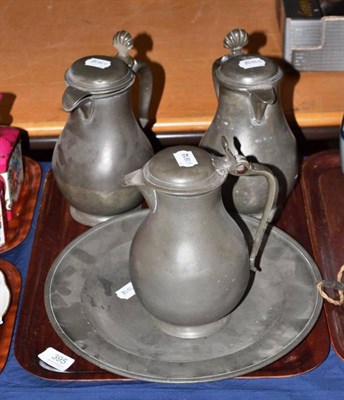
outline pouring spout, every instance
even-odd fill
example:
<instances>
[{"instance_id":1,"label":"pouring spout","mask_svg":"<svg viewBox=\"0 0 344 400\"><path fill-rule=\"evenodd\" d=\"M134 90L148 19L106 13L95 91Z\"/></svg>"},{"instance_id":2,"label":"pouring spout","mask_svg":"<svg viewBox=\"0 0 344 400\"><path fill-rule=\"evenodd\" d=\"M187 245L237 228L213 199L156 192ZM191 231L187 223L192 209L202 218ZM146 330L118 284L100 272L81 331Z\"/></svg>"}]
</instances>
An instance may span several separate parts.
<instances>
[{"instance_id":1,"label":"pouring spout","mask_svg":"<svg viewBox=\"0 0 344 400\"><path fill-rule=\"evenodd\" d=\"M261 123L264 117L265 112L268 105L274 104L277 98L276 92L274 88L265 89L255 90L249 91L249 95L251 111L253 121L257 124Z\"/></svg>"},{"instance_id":2,"label":"pouring spout","mask_svg":"<svg viewBox=\"0 0 344 400\"><path fill-rule=\"evenodd\" d=\"M142 169L139 169L125 175L122 180L121 184L126 187L135 186L139 188L145 185L143 178L143 173Z\"/></svg>"},{"instance_id":3,"label":"pouring spout","mask_svg":"<svg viewBox=\"0 0 344 400\"><path fill-rule=\"evenodd\" d=\"M62 101L62 105L65 112L70 112L77 108L85 98L88 98L92 95L88 92L86 92L75 88L71 86L68 86L65 91L63 95Z\"/></svg>"},{"instance_id":4,"label":"pouring spout","mask_svg":"<svg viewBox=\"0 0 344 400\"><path fill-rule=\"evenodd\" d=\"M136 187L142 194L148 206L152 212L155 212L157 205L156 191L145 182L142 168L132 172L125 175L122 180L121 184L125 187Z\"/></svg>"}]
</instances>

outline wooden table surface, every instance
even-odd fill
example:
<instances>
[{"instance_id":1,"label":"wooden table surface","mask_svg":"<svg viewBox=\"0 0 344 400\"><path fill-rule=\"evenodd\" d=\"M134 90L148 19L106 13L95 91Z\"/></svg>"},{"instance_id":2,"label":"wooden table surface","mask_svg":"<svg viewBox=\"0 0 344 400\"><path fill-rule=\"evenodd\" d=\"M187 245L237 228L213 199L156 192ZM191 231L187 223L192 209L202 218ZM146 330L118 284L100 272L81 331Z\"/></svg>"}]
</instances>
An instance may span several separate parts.
<instances>
[{"instance_id":1,"label":"wooden table surface","mask_svg":"<svg viewBox=\"0 0 344 400\"><path fill-rule=\"evenodd\" d=\"M13 125L24 129L34 137L60 134L67 117L61 106L61 100L64 89L64 71L77 59L91 54L113 55L112 36L118 30L125 29L132 33L138 58L148 61L152 66L155 84L152 114L155 118L154 132L205 131L215 114L217 102L212 84L211 69L213 61L227 52L222 45L224 36L231 30L238 27L246 29L250 36L249 51L272 57L283 67L286 77L282 85L282 104L288 120L295 121L301 127L339 126L344 110L344 77L342 72L313 72L297 73L283 63L281 37L278 25L274 0L243 0L239 2L224 0L201 1L197 0L72 0L0 0L0 90L4 95L0 105L0 123Z\"/></svg>"},{"instance_id":2,"label":"wooden table surface","mask_svg":"<svg viewBox=\"0 0 344 400\"><path fill-rule=\"evenodd\" d=\"M51 170L46 178L37 226L25 286L22 307L17 330L15 346L15 355L21 366L33 374L45 379L62 380L120 380L124 378L109 372L107 372L78 356L62 342L61 338L55 331L50 323L44 305L44 292L47 275L52 264L56 258L70 242L89 228L74 221L70 215L68 203L64 199L58 189ZM293 350L275 362L259 370L246 375L246 378L263 378L282 377L299 375L315 368L326 359L329 351L329 339L324 311L318 320L308 336ZM282 214L278 221L277 226L299 242L307 252L312 251L306 222L304 204L300 186L298 184L289 197ZM77 360L65 374L44 369L36 356L50 346Z\"/></svg>"}]
</instances>

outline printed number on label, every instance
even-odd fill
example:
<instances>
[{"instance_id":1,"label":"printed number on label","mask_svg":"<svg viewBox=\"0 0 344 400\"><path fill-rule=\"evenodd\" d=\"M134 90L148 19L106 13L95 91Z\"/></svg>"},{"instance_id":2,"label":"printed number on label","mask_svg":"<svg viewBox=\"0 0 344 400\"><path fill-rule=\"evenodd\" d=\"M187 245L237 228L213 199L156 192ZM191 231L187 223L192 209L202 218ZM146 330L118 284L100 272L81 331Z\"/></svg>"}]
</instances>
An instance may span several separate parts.
<instances>
[{"instance_id":1,"label":"printed number on label","mask_svg":"<svg viewBox=\"0 0 344 400\"><path fill-rule=\"evenodd\" d=\"M120 289L116 291L116 294L118 298L127 300L131 298L131 297L135 295L135 291L131 282L128 283Z\"/></svg>"},{"instance_id":2,"label":"printed number on label","mask_svg":"<svg viewBox=\"0 0 344 400\"><path fill-rule=\"evenodd\" d=\"M108 60L106 60L95 58L90 58L85 61L85 65L94 67L102 69L104 69L108 68L111 64L112 63Z\"/></svg>"},{"instance_id":3,"label":"printed number on label","mask_svg":"<svg viewBox=\"0 0 344 400\"><path fill-rule=\"evenodd\" d=\"M265 65L265 61L263 59L259 58L253 58L249 59L241 60L238 65L242 68L247 69L266 66Z\"/></svg>"},{"instance_id":4,"label":"printed number on label","mask_svg":"<svg viewBox=\"0 0 344 400\"><path fill-rule=\"evenodd\" d=\"M57 350L51 347L49 347L43 352L38 355L39 358L44 362L54 368L60 371L64 371L68 369L74 362L75 360L70 357L65 355Z\"/></svg>"},{"instance_id":5,"label":"printed number on label","mask_svg":"<svg viewBox=\"0 0 344 400\"><path fill-rule=\"evenodd\" d=\"M198 163L195 157L192 152L193 151L189 151L181 150L173 154L177 162L180 167L191 167L198 164Z\"/></svg>"}]
</instances>

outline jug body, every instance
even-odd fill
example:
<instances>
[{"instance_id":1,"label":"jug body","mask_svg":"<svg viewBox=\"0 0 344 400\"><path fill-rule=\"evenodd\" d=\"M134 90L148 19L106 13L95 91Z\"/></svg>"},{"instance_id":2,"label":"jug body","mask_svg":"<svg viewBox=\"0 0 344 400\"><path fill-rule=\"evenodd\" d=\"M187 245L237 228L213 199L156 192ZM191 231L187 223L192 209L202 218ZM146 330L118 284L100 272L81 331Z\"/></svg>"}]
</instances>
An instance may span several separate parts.
<instances>
[{"instance_id":1,"label":"jug body","mask_svg":"<svg viewBox=\"0 0 344 400\"><path fill-rule=\"evenodd\" d=\"M134 238L130 253L130 276L137 295L146 309L150 312L159 328L170 335L188 338L195 338L212 334L226 324L230 313L240 301L248 285L250 271L248 257L248 250L242 232L223 206L221 198L220 187L213 192L193 197L176 197L169 194L156 193L157 207L155 212L151 212L138 230Z\"/></svg>"},{"instance_id":2,"label":"jug body","mask_svg":"<svg viewBox=\"0 0 344 400\"><path fill-rule=\"evenodd\" d=\"M131 106L130 91L128 90L121 93L108 96L87 98L74 110L70 113L66 124L58 140L53 153L52 165L55 179L59 188L70 205L73 218L86 225L94 225L115 215L137 207L142 201L142 196L136 188L123 188L120 183L123 176L129 172L141 167L153 154L152 147L134 117Z\"/></svg>"},{"instance_id":3,"label":"jug body","mask_svg":"<svg viewBox=\"0 0 344 400\"><path fill-rule=\"evenodd\" d=\"M266 107L261 123L255 123L253 115L250 110L251 106L250 94L247 90L239 91L220 86L219 91L219 98L218 107L213 121L201 141L200 146L220 154L224 154L221 142L221 136L225 136L232 151L238 151L250 161L267 165L278 179L279 187L278 198L270 217L278 215L287 197L294 187L298 174L298 161L296 141L289 127L278 100ZM223 186L223 200L227 209L243 214L260 217L266 203L267 193L267 181L262 177L243 176L238 178L229 175ZM278 96L278 86L273 88Z\"/></svg>"},{"instance_id":4,"label":"jug body","mask_svg":"<svg viewBox=\"0 0 344 400\"><path fill-rule=\"evenodd\" d=\"M120 185L124 175L143 166L153 153L150 143L133 115L130 90L137 72L141 74L140 85L139 117L143 128L148 122L148 112L152 91L152 74L147 65L132 58L128 53L133 45L131 35L125 31L118 31L113 39L113 45L119 51L115 57L103 56L88 56L75 61L65 74L67 87L63 95L62 104L65 111L69 112L68 120L58 140L53 153L52 166L55 179L61 192L69 204L72 217L82 224L93 226L114 216L137 207L144 199L135 187L125 188Z\"/></svg>"},{"instance_id":5,"label":"jug body","mask_svg":"<svg viewBox=\"0 0 344 400\"><path fill-rule=\"evenodd\" d=\"M233 30L225 39L225 47L232 48L232 55L223 57L215 62L213 68L213 76L218 102L217 111L211 124L200 142L200 146L224 155L221 143L221 136L225 136L232 151L237 151L246 157L249 161L261 163L269 167L277 178L279 185L279 193L275 208L271 214L270 219L277 217L287 197L294 186L298 173L298 160L296 140L288 125L279 100L279 87L283 74L279 67L271 60L265 56L243 54L242 49L248 42L247 35L244 30ZM223 193L225 205L228 210L260 217L266 201L267 185L263 178L241 177L237 179L229 176L228 181L223 187Z\"/></svg>"},{"instance_id":6,"label":"jug body","mask_svg":"<svg viewBox=\"0 0 344 400\"><path fill-rule=\"evenodd\" d=\"M200 147L188 146L179 146L167 148L159 152L140 169L125 176L123 182L126 187L136 186L141 190L151 211L135 234L131 246L129 260L130 277L136 293L144 308L149 312L158 328L170 335L185 338L195 338L207 336L216 332L227 323L233 310L241 301L247 289L251 271L255 270L255 259L259 249L276 193L276 180L267 168L248 163L246 158L232 155L223 137L226 157L215 157ZM257 231L249 254L246 239L237 224L224 208L221 195L221 187L228 174L238 174L263 175L269 180L269 198Z\"/></svg>"}]
</instances>

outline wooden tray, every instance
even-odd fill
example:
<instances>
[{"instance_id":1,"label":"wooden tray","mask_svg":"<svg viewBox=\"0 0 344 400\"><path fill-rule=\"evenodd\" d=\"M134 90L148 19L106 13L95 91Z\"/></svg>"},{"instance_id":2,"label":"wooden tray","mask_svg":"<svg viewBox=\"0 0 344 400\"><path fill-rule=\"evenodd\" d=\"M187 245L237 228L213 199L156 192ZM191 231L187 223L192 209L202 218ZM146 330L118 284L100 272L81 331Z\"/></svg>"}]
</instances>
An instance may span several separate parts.
<instances>
[{"instance_id":1,"label":"wooden tray","mask_svg":"<svg viewBox=\"0 0 344 400\"><path fill-rule=\"evenodd\" d=\"M13 205L13 216L12 220L8 222L8 228L6 232L6 241L4 245L0 246L0 253L10 250L20 244L26 237L30 229L33 217L41 180L41 168L37 162L27 157L24 157L24 180L21 189L18 201Z\"/></svg>"},{"instance_id":2,"label":"wooden tray","mask_svg":"<svg viewBox=\"0 0 344 400\"><path fill-rule=\"evenodd\" d=\"M314 257L322 273L324 279L332 280L336 280L338 271L344 263L344 176L340 167L340 157L338 151L325 151L312 156L303 164L301 183L305 204L307 219ZM340 357L344 360L344 306L335 306L325 301L325 309L331 341L335 350ZM334 296L335 294L328 291L330 295Z\"/></svg>"},{"instance_id":3,"label":"wooden tray","mask_svg":"<svg viewBox=\"0 0 344 400\"><path fill-rule=\"evenodd\" d=\"M4 275L11 294L11 300L9 308L5 315L3 319L3 323L0 327L0 372L1 372L6 362L8 355L10 347L15 319L16 315L20 292L21 286L21 277L19 272L15 266L8 262L0 259L0 269Z\"/></svg>"},{"instance_id":4,"label":"wooden tray","mask_svg":"<svg viewBox=\"0 0 344 400\"><path fill-rule=\"evenodd\" d=\"M103 370L95 366L73 353L62 341L55 332L49 322L44 306L44 285L48 271L54 260L69 242L89 228L74 222L69 213L69 208L59 191L56 185L51 172L49 172L45 183L44 192L25 289L23 302L15 344L15 354L20 364L31 373L46 379L67 380L123 380L127 379ZM323 312L313 330L301 344L291 352L276 362L260 370L245 376L247 378L292 376L306 372L318 366L328 356L329 346L329 340L325 317ZM301 192L298 187L289 200L285 211L278 225L296 239L309 251L310 246L305 219ZM37 355L51 346L76 360L67 373L60 373L43 368L39 361Z\"/></svg>"}]
</instances>

